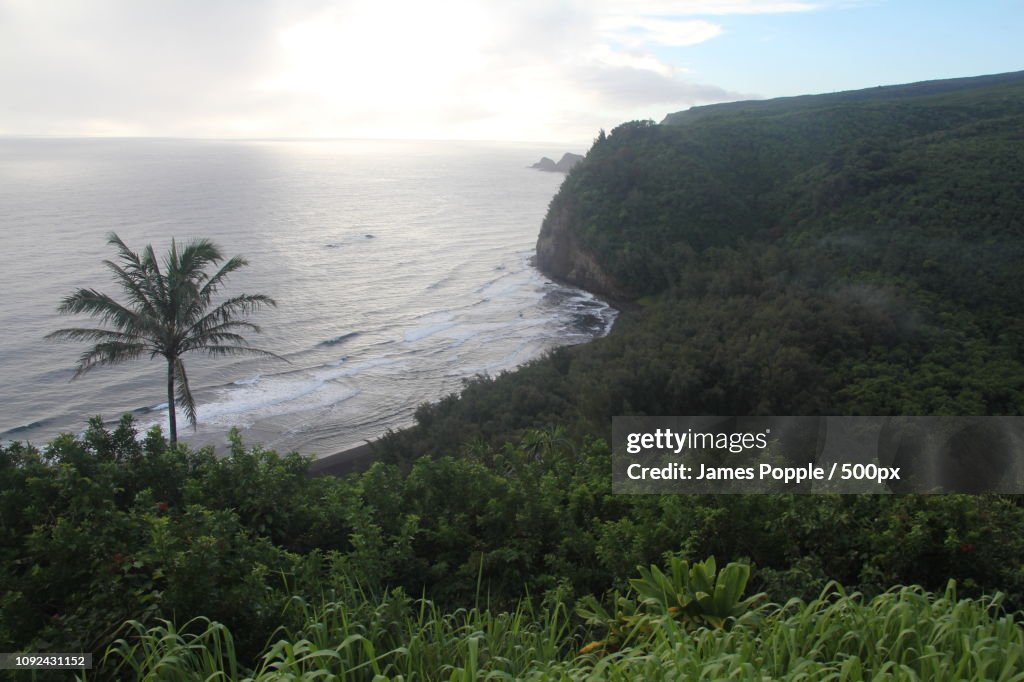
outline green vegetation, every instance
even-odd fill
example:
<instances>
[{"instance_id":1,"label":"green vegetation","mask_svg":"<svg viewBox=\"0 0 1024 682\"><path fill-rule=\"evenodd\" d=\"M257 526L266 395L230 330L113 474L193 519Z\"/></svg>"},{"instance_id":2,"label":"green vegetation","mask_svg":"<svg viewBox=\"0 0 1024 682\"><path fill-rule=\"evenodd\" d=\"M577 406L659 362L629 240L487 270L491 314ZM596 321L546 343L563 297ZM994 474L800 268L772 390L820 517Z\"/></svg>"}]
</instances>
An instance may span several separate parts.
<instances>
[{"instance_id":1,"label":"green vegetation","mask_svg":"<svg viewBox=\"0 0 1024 682\"><path fill-rule=\"evenodd\" d=\"M1024 185L1024 79L1008 77L964 84L823 98L717 110L674 119L681 125L626 124L599 138L554 199L541 238L601 268L558 271L574 259L547 259L552 272L616 293L625 310L612 335L584 346L561 349L512 373L469 381L463 393L417 410L417 427L382 438L370 469L344 478L309 477L307 459L243 446L236 433L226 458L167 442L158 428L139 440L129 417L111 432L95 419L83 437L62 436L41 450L22 444L0 445L0 650L105 652L94 676L103 679L587 679L1024 680L1024 641L1018 613L1024 606L1024 504L1010 496L613 496L607 440L612 415L707 414L1021 414L1024 410Z\"/></svg>"},{"instance_id":2,"label":"green vegetation","mask_svg":"<svg viewBox=\"0 0 1024 682\"><path fill-rule=\"evenodd\" d=\"M727 628L689 628L667 615L645 615L627 635L625 645L613 653L575 653L564 611L557 605L537 615L528 605L497 615L475 609L444 614L427 600L412 600L399 593L371 603L362 596L308 610L306 623L288 639L279 639L262 654L258 668L249 672L237 663L230 632L218 623L198 622L182 633L168 623L146 629L133 621L128 629L131 638L119 640L108 655L122 674L129 671L135 679L188 680L217 679L218 675L257 681L305 679L358 680L390 679L459 680L494 679L551 680L603 679L620 680L738 679L743 680L979 680L1021 680L1020 660L1024 653L1024 632L1014 618L1003 613L998 599L958 600L952 582L943 595L933 595L916 588L897 588L870 600L833 585L810 603L795 599L782 606L772 603L730 619Z\"/></svg>"},{"instance_id":3,"label":"green vegetation","mask_svg":"<svg viewBox=\"0 0 1024 682\"><path fill-rule=\"evenodd\" d=\"M87 313L109 328L65 328L48 335L49 339L96 342L80 359L75 378L98 366L121 363L147 355L151 358L161 356L167 360L167 392L171 446L177 442L176 405L182 408L190 424L195 425L196 411L182 357L186 352L197 351L211 355L272 354L249 346L239 331L259 331L258 326L238 317L276 303L269 296L243 294L229 298L210 308L226 277L246 265L247 261L237 256L227 260L213 275L204 270L225 260L218 248L208 240L192 240L180 252L174 240L161 268L150 244L140 255L130 250L116 234L111 233L107 242L117 248L120 264L104 260L127 299L127 303L121 303L107 295L92 289L79 289L65 298L58 310L63 314Z\"/></svg>"},{"instance_id":4,"label":"green vegetation","mask_svg":"<svg viewBox=\"0 0 1024 682\"><path fill-rule=\"evenodd\" d=\"M780 653L758 648L763 641L781 648L794 620L816 618L789 601L829 595L810 612L828 611L833 578L862 595L866 614L893 600L932 612L935 619L910 618L922 641L890 631L908 615L877 615L909 667L961 665L960 646L984 651L968 665L1020 671L1009 650L986 638L1015 636L1018 626L988 606L995 593L1008 614L1024 605L1023 536L1024 510L1015 500L996 496L757 496L745 497L613 496L606 443L599 440L574 443L557 431L530 432L516 445L468 448L459 457L421 458L408 471L382 462L347 478L309 477L305 458L244 447L237 437L227 458L168 444L156 428L140 440L127 416L113 432L95 420L82 438L61 437L41 452L16 443L0 449L0 648L7 650L114 652L95 675L118 680L135 671L191 646L192 665L236 669L239 676L325 665L324 649L338 649L341 661L363 663L351 679L382 674L447 678L457 670L500 671L518 675L585 675L589 669L635 675L656 667L734 665ZM845 628L860 618L854 610L841 625L807 625L816 638L791 639L792 658L772 663L779 670L834 670L855 654L866 670L885 657L878 639L853 640ZM941 591L955 578L968 606L923 597L922 590ZM694 650L680 651L672 627L695 633ZM736 628L755 624L748 612L778 624L774 633ZM911 661L928 641L937 648L936 660ZM711 554L721 560L722 570L701 561ZM895 598L890 586L914 584ZM597 642L581 661L576 653ZM766 595L751 601L745 589Z\"/></svg>"}]
</instances>

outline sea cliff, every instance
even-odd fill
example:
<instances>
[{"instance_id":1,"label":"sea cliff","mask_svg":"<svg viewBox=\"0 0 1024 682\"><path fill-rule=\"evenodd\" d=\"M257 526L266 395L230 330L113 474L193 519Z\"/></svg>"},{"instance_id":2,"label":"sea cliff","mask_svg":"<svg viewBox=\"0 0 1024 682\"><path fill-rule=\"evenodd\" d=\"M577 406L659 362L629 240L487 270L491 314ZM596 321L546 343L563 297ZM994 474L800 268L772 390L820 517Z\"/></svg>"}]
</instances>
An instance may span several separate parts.
<instances>
[{"instance_id":1,"label":"sea cliff","mask_svg":"<svg viewBox=\"0 0 1024 682\"><path fill-rule=\"evenodd\" d=\"M536 248L536 266L548 276L607 298L619 299L623 297L621 290L606 272L593 253L583 245L576 236L575 217L571 201L555 201L542 224Z\"/></svg>"}]
</instances>

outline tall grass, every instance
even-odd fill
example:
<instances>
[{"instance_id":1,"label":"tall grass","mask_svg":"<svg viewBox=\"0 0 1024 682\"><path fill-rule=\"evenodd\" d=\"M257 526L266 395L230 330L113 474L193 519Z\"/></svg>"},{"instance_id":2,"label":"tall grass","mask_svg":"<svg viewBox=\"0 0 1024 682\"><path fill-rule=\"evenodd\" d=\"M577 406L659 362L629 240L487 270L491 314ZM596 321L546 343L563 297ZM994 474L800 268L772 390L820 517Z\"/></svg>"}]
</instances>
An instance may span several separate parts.
<instances>
[{"instance_id":1,"label":"tall grass","mask_svg":"<svg viewBox=\"0 0 1024 682\"><path fill-rule=\"evenodd\" d=\"M674 620L663 618L648 640L601 659L567 661L529 679L551 679L554 672L563 679L656 680L666 679L795 680L847 681L864 680L1024 680L1024 631L1013 615L1001 612L1001 595L986 599L958 600L952 581L943 595L933 595L917 587L897 587L868 601L860 594L848 594L837 584L830 585L819 598L808 603L795 599L782 606L772 605L738 619L729 630L684 631Z\"/></svg>"},{"instance_id":2,"label":"tall grass","mask_svg":"<svg viewBox=\"0 0 1024 682\"><path fill-rule=\"evenodd\" d=\"M161 620L159 625L147 628L137 621L129 621L124 628L124 637L115 641L108 650L101 664L101 672L111 673L114 679L160 680L164 682L182 682L198 680L239 680L239 668L231 634L224 625L204 618L198 618L186 623L180 630L171 622Z\"/></svg>"},{"instance_id":3,"label":"tall grass","mask_svg":"<svg viewBox=\"0 0 1024 682\"><path fill-rule=\"evenodd\" d=\"M535 671L544 662L558 661L571 654L580 643L570 633L570 615L563 603L536 610L530 601L522 601L515 611L498 613L477 607L445 613L427 599L412 600L399 590L375 602L354 591L351 599L314 606L296 597L288 608L298 610L304 625L295 632L280 632L253 668L240 675L229 632L219 623L194 621L179 631L166 621L147 629L134 620L126 625L127 636L117 641L106 653L104 668L117 678L164 680L373 680L380 679L425 680L518 679Z\"/></svg>"},{"instance_id":4,"label":"tall grass","mask_svg":"<svg viewBox=\"0 0 1024 682\"><path fill-rule=\"evenodd\" d=\"M692 679L844 681L863 680L988 680L1024 682L1024 631L1014 615L1002 612L999 597L958 600L953 582L942 595L930 594L917 587L899 587L870 600L831 584L816 601L763 606L732 621L728 628L691 630L669 617L658 618L648 633L614 653L578 655L583 640L562 604L536 609L525 601L513 612L496 613L476 608L443 613L427 600L412 600L398 591L376 601L332 602L315 607L296 599L290 608L299 609L305 623L297 632L282 632L250 670L235 659L229 631L217 623L195 621L179 631L167 622L147 629L135 622L107 653L104 670L114 677L156 680L446 680L629 680Z\"/></svg>"}]
</instances>

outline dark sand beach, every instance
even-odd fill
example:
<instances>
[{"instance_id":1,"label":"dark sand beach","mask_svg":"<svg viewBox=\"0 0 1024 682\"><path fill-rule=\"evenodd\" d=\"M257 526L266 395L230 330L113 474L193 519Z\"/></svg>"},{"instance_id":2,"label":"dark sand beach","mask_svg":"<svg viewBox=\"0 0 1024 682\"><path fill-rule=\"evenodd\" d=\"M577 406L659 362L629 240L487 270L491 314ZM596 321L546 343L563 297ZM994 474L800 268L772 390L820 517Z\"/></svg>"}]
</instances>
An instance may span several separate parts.
<instances>
[{"instance_id":1,"label":"dark sand beach","mask_svg":"<svg viewBox=\"0 0 1024 682\"><path fill-rule=\"evenodd\" d=\"M338 452L315 460L310 465L308 473L312 476L330 475L335 476L342 476L357 471L362 471L368 468L374 461L373 447L372 443L368 442L361 445Z\"/></svg>"}]
</instances>

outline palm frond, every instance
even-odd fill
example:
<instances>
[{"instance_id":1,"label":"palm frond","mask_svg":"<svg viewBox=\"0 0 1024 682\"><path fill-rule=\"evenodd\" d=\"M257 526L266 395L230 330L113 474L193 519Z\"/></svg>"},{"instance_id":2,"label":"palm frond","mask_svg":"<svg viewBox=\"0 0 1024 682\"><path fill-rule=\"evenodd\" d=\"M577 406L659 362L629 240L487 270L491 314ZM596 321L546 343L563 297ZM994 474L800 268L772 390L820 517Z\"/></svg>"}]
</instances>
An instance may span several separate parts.
<instances>
[{"instance_id":1,"label":"palm frond","mask_svg":"<svg viewBox=\"0 0 1024 682\"><path fill-rule=\"evenodd\" d=\"M200 317L209 306L213 296L219 289L225 278L231 273L248 264L244 258L237 256L230 259L211 277L207 279L193 300L192 304L186 319L192 321Z\"/></svg>"},{"instance_id":2,"label":"palm frond","mask_svg":"<svg viewBox=\"0 0 1024 682\"><path fill-rule=\"evenodd\" d=\"M206 281L209 277L203 269L208 265L219 262L224 259L218 248L210 239L194 239L187 244L177 257L176 268L180 276L195 281Z\"/></svg>"},{"instance_id":3,"label":"palm frond","mask_svg":"<svg viewBox=\"0 0 1024 682\"><path fill-rule=\"evenodd\" d=\"M108 295L93 289L82 288L63 299L57 311L62 314L79 314L84 313L100 318L101 322L111 324L119 329L144 328L149 326L148 320L137 312L126 307Z\"/></svg>"},{"instance_id":4,"label":"palm frond","mask_svg":"<svg viewBox=\"0 0 1024 682\"><path fill-rule=\"evenodd\" d=\"M158 278L160 272L154 271L152 264L156 261L150 246L141 257L130 249L124 243L116 233L112 232L108 234L108 243L117 247L120 258L124 265L120 266L109 261L104 261L122 280L122 287L132 290L132 297L145 301L144 307L154 315L158 317L157 304L161 299Z\"/></svg>"},{"instance_id":5,"label":"palm frond","mask_svg":"<svg viewBox=\"0 0 1024 682\"><path fill-rule=\"evenodd\" d=\"M145 339L135 333L96 328L64 328L47 334L44 339L60 341L97 341L131 343L145 343Z\"/></svg>"},{"instance_id":6,"label":"palm frond","mask_svg":"<svg viewBox=\"0 0 1024 682\"><path fill-rule=\"evenodd\" d=\"M248 261L240 256L235 256L227 261L205 284L200 293L201 298L205 301L209 302L227 276L242 267L248 265Z\"/></svg>"},{"instance_id":7,"label":"palm frond","mask_svg":"<svg viewBox=\"0 0 1024 682\"><path fill-rule=\"evenodd\" d=\"M205 345L201 350L210 355L219 355L223 356L236 355L257 355L274 358L291 364L289 360L281 355L262 349L249 346L219 345Z\"/></svg>"},{"instance_id":8,"label":"palm frond","mask_svg":"<svg viewBox=\"0 0 1024 682\"><path fill-rule=\"evenodd\" d=\"M156 316L156 311L150 298L150 293L147 289L149 282L140 271L130 271L109 260L104 260L103 264L114 273L115 280L119 283L123 291L127 294L130 301L151 315Z\"/></svg>"},{"instance_id":9,"label":"palm frond","mask_svg":"<svg viewBox=\"0 0 1024 682\"><path fill-rule=\"evenodd\" d=\"M240 313L250 313L255 312L265 306L276 307L277 303L274 299L266 295L258 294L245 294L230 298L218 305L214 312L221 310L229 311L233 314Z\"/></svg>"},{"instance_id":10,"label":"palm frond","mask_svg":"<svg viewBox=\"0 0 1024 682\"><path fill-rule=\"evenodd\" d=\"M151 299L163 320L173 319L174 316L169 296L167 281L161 270L151 244L147 245L143 252L141 261L143 270L149 273L149 279L151 290Z\"/></svg>"},{"instance_id":11,"label":"palm frond","mask_svg":"<svg viewBox=\"0 0 1024 682\"><path fill-rule=\"evenodd\" d=\"M172 240L171 250L165 261L165 265L169 307L174 313L168 317L173 320L175 326L182 328L190 324L201 315L210 302L202 293L202 288L210 277L203 269L224 259L218 249L209 239L196 239L187 243L184 249L179 250L177 242Z\"/></svg>"},{"instance_id":12,"label":"palm frond","mask_svg":"<svg viewBox=\"0 0 1024 682\"><path fill-rule=\"evenodd\" d=\"M234 329L243 329L251 331L255 333L261 333L261 328L257 325L247 320L230 319L226 321L217 323L212 326L206 327L193 326L189 331L189 338L201 338L206 337L211 334L215 334ZM210 321L211 323L216 321Z\"/></svg>"},{"instance_id":13,"label":"palm frond","mask_svg":"<svg viewBox=\"0 0 1024 682\"><path fill-rule=\"evenodd\" d=\"M107 234L107 243L116 246L120 257L127 263L131 264L140 269L142 268L142 261L137 253L131 251L119 236L114 231Z\"/></svg>"},{"instance_id":14,"label":"palm frond","mask_svg":"<svg viewBox=\"0 0 1024 682\"><path fill-rule=\"evenodd\" d=\"M222 327L217 330L202 334L201 336L191 336L182 343L181 348L182 353L194 350L202 350L208 345L215 345L232 344L242 346L247 346L248 342L244 337L237 333L229 331L229 327ZM232 323L231 327L256 327L250 323L239 322L237 323Z\"/></svg>"},{"instance_id":15,"label":"palm frond","mask_svg":"<svg viewBox=\"0 0 1024 682\"><path fill-rule=\"evenodd\" d=\"M181 406L190 425L191 425L195 431L197 423L197 413L195 400L191 392L184 364L180 358L176 358L173 364L173 370L175 375L176 385L176 403ZM173 409L172 405L169 409Z\"/></svg>"},{"instance_id":16,"label":"palm frond","mask_svg":"<svg viewBox=\"0 0 1024 682\"><path fill-rule=\"evenodd\" d=\"M264 307L276 307L276 301L268 296L259 294L254 295L244 294L227 299L194 323L192 328L197 330L233 320L236 316L250 314Z\"/></svg>"},{"instance_id":17,"label":"palm frond","mask_svg":"<svg viewBox=\"0 0 1024 682\"><path fill-rule=\"evenodd\" d=\"M189 328L182 344L183 348L192 349L197 349L208 343L218 341L218 335L225 333L236 333L240 331L250 331L254 333L261 333L261 327L247 320L230 319L225 321L212 320L204 318L205 325L196 324Z\"/></svg>"},{"instance_id":18,"label":"palm frond","mask_svg":"<svg viewBox=\"0 0 1024 682\"><path fill-rule=\"evenodd\" d=\"M77 378L95 367L100 366L117 364L138 358L148 350L146 344L114 341L105 341L97 344L80 356L79 363L73 378Z\"/></svg>"}]
</instances>

